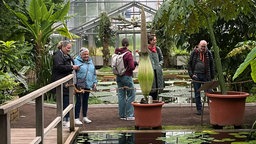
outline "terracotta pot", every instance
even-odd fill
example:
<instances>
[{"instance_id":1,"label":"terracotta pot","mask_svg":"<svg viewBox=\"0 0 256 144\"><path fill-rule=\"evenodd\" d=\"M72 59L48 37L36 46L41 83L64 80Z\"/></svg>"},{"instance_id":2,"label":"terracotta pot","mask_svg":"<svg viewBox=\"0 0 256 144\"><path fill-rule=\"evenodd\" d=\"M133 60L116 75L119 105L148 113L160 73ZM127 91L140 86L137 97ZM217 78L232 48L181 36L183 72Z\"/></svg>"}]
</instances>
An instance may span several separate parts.
<instances>
[{"instance_id":1,"label":"terracotta pot","mask_svg":"<svg viewBox=\"0 0 256 144\"><path fill-rule=\"evenodd\" d=\"M161 127L162 125L162 114L161 109L162 111L162 105L165 103L163 102L154 101L152 104L142 104L134 102L132 102L132 104L134 107L135 123L135 127L140 128L154 128Z\"/></svg>"},{"instance_id":2,"label":"terracotta pot","mask_svg":"<svg viewBox=\"0 0 256 144\"><path fill-rule=\"evenodd\" d=\"M243 120L245 108L245 100L248 95L249 97L249 94L244 92L228 91L226 95L221 94L220 92L210 93L206 93L206 95L209 99L209 107L210 119L210 123L213 125L224 126L228 125L241 126Z\"/></svg>"}]
</instances>

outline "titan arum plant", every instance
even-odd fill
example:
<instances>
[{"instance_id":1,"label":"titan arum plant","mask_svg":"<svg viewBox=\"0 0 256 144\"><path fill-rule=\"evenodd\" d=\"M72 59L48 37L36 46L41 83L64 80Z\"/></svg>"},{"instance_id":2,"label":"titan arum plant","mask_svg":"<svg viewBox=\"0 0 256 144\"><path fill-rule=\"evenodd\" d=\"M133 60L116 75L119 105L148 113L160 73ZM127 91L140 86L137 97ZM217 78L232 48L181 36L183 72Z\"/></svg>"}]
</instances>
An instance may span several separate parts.
<instances>
[{"instance_id":1,"label":"titan arum plant","mask_svg":"<svg viewBox=\"0 0 256 144\"><path fill-rule=\"evenodd\" d=\"M138 79L144 99L148 102L148 96L151 90L154 78L154 73L147 48L147 36L146 21L144 9L144 7L142 7L141 20L141 45L140 60L138 68Z\"/></svg>"}]
</instances>

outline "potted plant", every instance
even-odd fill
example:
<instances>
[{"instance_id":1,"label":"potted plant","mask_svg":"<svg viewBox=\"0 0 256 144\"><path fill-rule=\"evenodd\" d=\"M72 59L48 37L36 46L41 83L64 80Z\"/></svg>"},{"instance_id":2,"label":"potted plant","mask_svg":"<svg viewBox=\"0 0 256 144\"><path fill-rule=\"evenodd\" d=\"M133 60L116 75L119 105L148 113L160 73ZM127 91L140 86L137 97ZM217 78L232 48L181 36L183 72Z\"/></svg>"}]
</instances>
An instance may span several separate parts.
<instances>
[{"instance_id":1,"label":"potted plant","mask_svg":"<svg viewBox=\"0 0 256 144\"><path fill-rule=\"evenodd\" d=\"M144 96L143 103L133 102L132 104L134 107L135 123L135 127L136 129L143 128L161 128L162 122L162 113L161 113L163 102L154 101L150 102L153 99L149 99L149 94L151 90L154 78L154 73L149 56L147 49L147 37L146 22L144 9L142 6L141 21L141 50L139 59L140 59L139 63L138 72L138 79L141 89L143 96Z\"/></svg>"},{"instance_id":2,"label":"potted plant","mask_svg":"<svg viewBox=\"0 0 256 144\"><path fill-rule=\"evenodd\" d=\"M221 60L219 52L220 51L216 41L216 39L213 27L218 19L222 19L226 21L237 18L239 14L244 13L244 14L249 13L254 5L251 0L241 1L224 1L220 2L213 0L198 1L192 0L188 2L181 1L177 0L167 1L162 4L160 9L158 10L154 20L155 29L166 28L166 34L173 35L183 33L185 28L185 32L189 34L197 33L201 29L208 29L208 31L213 48L218 80L220 87L220 92L206 93L209 98L210 119L210 123L214 125L240 125L244 110L245 98L250 94L242 92L227 92L222 67ZM227 120L229 117L223 112L228 110L232 110L227 113L234 113L237 117L230 117L234 120L229 121L234 123L219 123L219 120L214 120L211 118L216 118L225 117L220 121ZM239 110L240 114L234 109L238 107L236 103L240 97L243 104L239 104L239 106L243 110ZM223 102L235 103L227 107L222 108L217 105L216 102L221 102L221 105L227 105ZM230 9L234 9L236 12L229 13ZM229 95L232 94L232 96ZM239 123L236 122L239 121Z\"/></svg>"}]
</instances>

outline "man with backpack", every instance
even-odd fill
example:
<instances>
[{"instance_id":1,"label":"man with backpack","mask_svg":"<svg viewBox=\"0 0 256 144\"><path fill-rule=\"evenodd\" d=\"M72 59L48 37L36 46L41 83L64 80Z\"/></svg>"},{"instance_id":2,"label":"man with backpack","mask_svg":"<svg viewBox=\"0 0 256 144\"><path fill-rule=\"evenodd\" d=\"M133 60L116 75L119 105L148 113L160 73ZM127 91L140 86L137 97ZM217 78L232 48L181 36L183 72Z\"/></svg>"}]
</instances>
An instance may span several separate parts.
<instances>
[{"instance_id":1,"label":"man with backpack","mask_svg":"<svg viewBox=\"0 0 256 144\"><path fill-rule=\"evenodd\" d=\"M138 64L137 62L133 60L133 58L132 54L130 50L128 50L129 42L127 38L123 38L125 39L122 39L122 48L118 48L115 50L115 54L122 55L120 54L124 54L122 58L123 58L123 61L122 61L125 68L125 69L124 73L119 73L118 75L113 69L113 73L115 73L116 75L116 80L118 88L118 100L119 116L121 120L134 120L134 110L132 105L131 104L135 99L135 92L133 78L132 80L133 71ZM112 70L114 66L115 67L119 67L117 63L113 65L113 61L116 61L118 60L114 60L112 56Z\"/></svg>"}]
</instances>

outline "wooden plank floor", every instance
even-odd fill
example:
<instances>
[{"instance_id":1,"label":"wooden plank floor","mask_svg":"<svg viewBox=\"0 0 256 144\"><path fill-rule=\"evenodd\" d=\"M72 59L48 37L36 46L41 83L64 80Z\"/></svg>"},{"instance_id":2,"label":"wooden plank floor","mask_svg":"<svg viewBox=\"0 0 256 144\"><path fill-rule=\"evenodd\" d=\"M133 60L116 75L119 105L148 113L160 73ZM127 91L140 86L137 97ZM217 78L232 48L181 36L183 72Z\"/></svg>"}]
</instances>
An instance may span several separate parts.
<instances>
[{"instance_id":1,"label":"wooden plank floor","mask_svg":"<svg viewBox=\"0 0 256 144\"><path fill-rule=\"evenodd\" d=\"M12 128L11 131L11 144L28 144L32 142L35 137L35 128ZM46 135L44 140L44 144L53 144L57 143L57 130L56 128L52 130ZM72 136L74 137L76 132L78 131L78 128L75 129L75 132L71 133L70 134L69 129L65 129L67 128L63 129L63 133L64 143L68 138L68 140L73 139L69 137Z\"/></svg>"}]
</instances>

